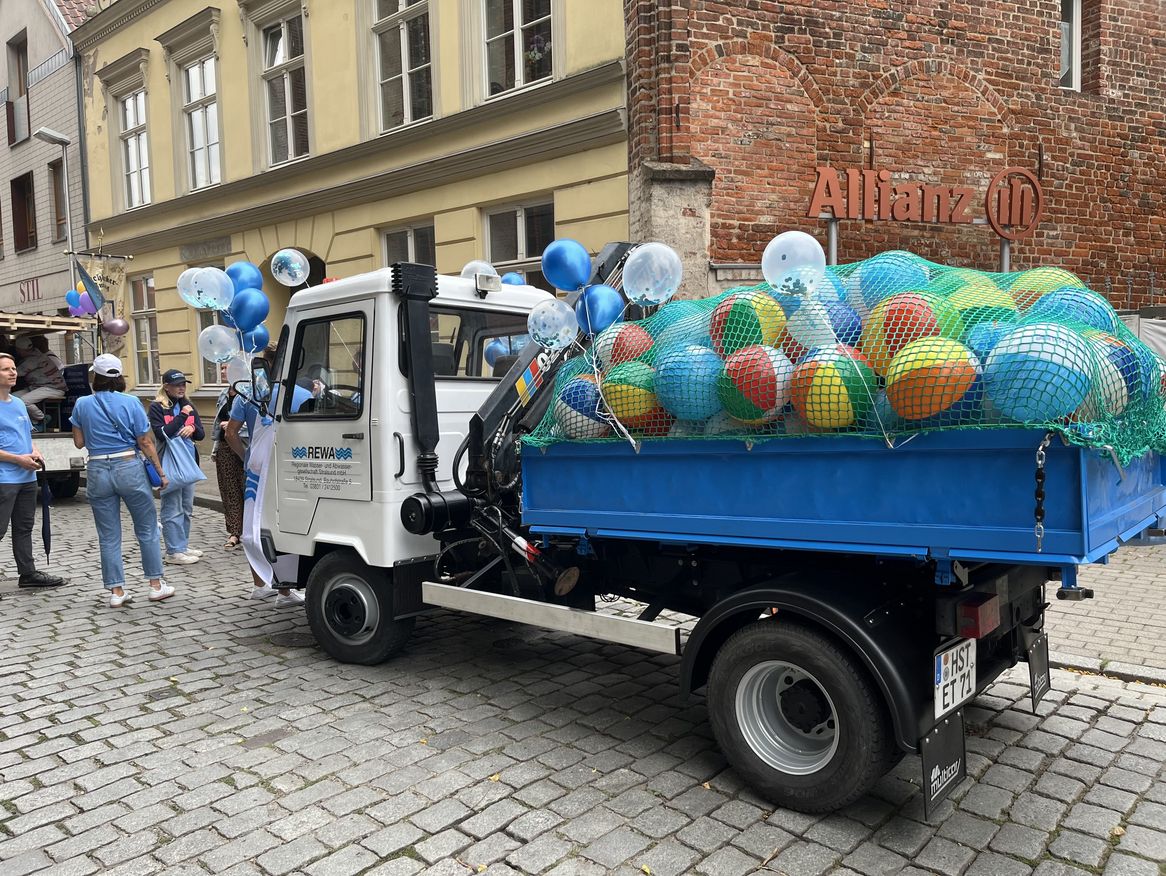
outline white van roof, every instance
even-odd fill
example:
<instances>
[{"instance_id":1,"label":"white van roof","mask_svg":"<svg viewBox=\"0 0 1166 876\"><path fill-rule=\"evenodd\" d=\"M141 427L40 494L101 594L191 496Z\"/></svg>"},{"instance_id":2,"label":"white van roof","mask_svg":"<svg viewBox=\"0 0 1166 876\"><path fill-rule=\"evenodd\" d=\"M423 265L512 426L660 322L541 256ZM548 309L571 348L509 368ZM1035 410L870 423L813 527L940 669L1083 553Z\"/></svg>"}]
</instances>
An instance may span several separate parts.
<instances>
[{"instance_id":1,"label":"white van roof","mask_svg":"<svg viewBox=\"0 0 1166 876\"><path fill-rule=\"evenodd\" d=\"M527 313L538 303L547 299L550 293L532 286L502 284L500 291L486 293L484 300L478 292L474 280L455 276L438 275L438 293L433 303L464 307L477 305L495 309ZM330 282L296 292L289 302L288 311L334 304L378 294L388 294L391 288L392 269L386 268Z\"/></svg>"}]
</instances>

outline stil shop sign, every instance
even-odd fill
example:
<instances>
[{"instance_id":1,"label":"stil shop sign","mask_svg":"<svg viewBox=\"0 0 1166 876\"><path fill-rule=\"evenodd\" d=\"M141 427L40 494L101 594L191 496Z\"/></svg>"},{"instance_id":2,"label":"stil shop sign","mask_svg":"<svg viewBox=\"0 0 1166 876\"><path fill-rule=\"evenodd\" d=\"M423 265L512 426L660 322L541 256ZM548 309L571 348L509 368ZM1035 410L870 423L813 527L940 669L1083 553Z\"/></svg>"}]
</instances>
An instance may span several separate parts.
<instances>
[{"instance_id":1,"label":"stil shop sign","mask_svg":"<svg viewBox=\"0 0 1166 876\"><path fill-rule=\"evenodd\" d=\"M887 169L839 169L829 166L816 167L816 182L806 216L819 219L960 224L986 220L1000 237L1015 241L1031 235L1040 222L1044 206L1043 192L1038 178L1025 168L1009 167L997 173L982 192L973 187L927 183L901 177L897 178Z\"/></svg>"}]
</instances>

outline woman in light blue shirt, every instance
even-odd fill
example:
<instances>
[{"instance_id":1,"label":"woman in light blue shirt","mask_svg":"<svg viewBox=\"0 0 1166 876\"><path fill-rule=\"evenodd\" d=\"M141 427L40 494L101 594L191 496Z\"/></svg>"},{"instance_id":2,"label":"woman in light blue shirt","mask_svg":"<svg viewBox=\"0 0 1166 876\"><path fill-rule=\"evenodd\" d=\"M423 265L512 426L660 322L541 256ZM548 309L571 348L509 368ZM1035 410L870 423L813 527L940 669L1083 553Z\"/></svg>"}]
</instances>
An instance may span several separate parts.
<instances>
[{"instance_id":1,"label":"woman in light blue shirt","mask_svg":"<svg viewBox=\"0 0 1166 876\"><path fill-rule=\"evenodd\" d=\"M110 354L100 354L89 369L93 374L93 394L77 399L71 417L75 446L88 449L87 492L98 534L103 582L110 592L110 607L119 609L133 598L126 588L122 550L121 504L123 500L131 515L142 558L143 571L150 584L149 601L160 601L174 595L174 588L164 583L158 519L151 487L144 468L141 453L155 465L165 487L167 482L155 448L153 436L146 414L139 400L125 393L126 385L120 359Z\"/></svg>"}]
</instances>

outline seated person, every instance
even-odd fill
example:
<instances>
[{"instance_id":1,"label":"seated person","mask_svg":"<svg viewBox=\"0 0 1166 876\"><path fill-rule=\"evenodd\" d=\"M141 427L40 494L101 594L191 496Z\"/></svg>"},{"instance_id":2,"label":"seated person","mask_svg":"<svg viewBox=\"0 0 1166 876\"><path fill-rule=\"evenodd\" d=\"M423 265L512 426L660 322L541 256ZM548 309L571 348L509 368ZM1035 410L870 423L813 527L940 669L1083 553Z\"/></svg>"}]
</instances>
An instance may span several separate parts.
<instances>
[{"instance_id":1,"label":"seated person","mask_svg":"<svg viewBox=\"0 0 1166 876\"><path fill-rule=\"evenodd\" d=\"M34 426L44 420L44 413L36 404L41 401L63 399L67 390L63 372L63 365L58 357L49 351L48 341L43 335L17 337L14 347L19 357L18 376L22 379L24 388L13 394L23 399Z\"/></svg>"}]
</instances>

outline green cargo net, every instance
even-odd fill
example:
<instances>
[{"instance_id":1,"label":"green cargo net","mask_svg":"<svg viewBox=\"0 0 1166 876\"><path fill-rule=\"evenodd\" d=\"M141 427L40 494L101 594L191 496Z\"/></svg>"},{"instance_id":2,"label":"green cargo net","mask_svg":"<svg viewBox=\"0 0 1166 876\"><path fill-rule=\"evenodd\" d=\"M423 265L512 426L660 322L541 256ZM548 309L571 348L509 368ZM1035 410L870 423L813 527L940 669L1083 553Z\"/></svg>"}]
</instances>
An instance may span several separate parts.
<instances>
[{"instance_id":1,"label":"green cargo net","mask_svg":"<svg viewBox=\"0 0 1166 876\"><path fill-rule=\"evenodd\" d=\"M1053 266L1012 273L991 273L936 264L897 250L849 265L828 268L825 280L812 290L797 287L776 292L767 284L732 289L715 298L671 301L643 320L616 323L596 336L586 351L568 360L556 377L553 402L527 443L538 447L565 440L676 440L698 438L762 440L811 435L859 435L895 444L910 436L933 430L1036 427L1059 433L1072 443L1111 450L1124 462L1151 449L1166 449L1166 364L1125 326L1109 303L1070 272Z\"/></svg>"}]
</instances>

